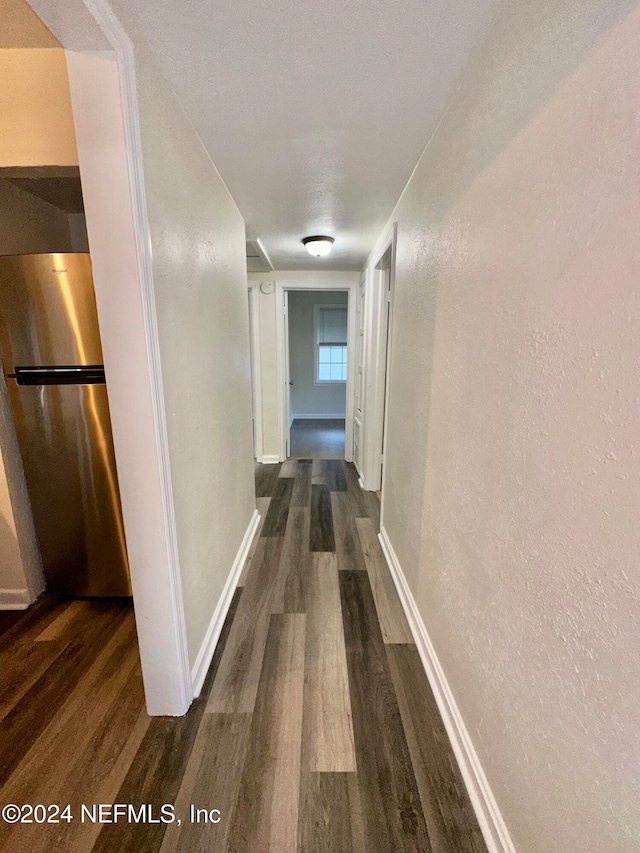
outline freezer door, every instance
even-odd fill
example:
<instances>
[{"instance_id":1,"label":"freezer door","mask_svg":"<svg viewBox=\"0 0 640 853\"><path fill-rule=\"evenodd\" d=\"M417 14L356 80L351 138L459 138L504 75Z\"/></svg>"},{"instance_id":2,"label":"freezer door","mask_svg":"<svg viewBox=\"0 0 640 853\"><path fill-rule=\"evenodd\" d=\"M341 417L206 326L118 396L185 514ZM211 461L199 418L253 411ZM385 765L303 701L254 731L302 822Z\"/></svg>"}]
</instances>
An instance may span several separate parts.
<instances>
[{"instance_id":1,"label":"freezer door","mask_svg":"<svg viewBox=\"0 0 640 853\"><path fill-rule=\"evenodd\" d=\"M46 365L101 365L103 361L92 275L90 255L81 253L55 253L40 255L8 256L0 257L0 356L3 362L5 373L11 372L15 365L33 366Z\"/></svg>"},{"instance_id":2,"label":"freezer door","mask_svg":"<svg viewBox=\"0 0 640 853\"><path fill-rule=\"evenodd\" d=\"M131 594L111 431L106 386L101 384L22 386L9 379L8 384L19 443L49 590L72 596L127 596Z\"/></svg>"}]
</instances>

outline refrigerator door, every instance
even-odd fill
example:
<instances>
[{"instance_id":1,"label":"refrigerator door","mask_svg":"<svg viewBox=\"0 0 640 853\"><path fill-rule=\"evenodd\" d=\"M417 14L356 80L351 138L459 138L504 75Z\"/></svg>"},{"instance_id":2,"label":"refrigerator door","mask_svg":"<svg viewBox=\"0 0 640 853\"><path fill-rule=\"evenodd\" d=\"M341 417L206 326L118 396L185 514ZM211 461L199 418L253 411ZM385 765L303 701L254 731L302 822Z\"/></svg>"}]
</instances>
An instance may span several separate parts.
<instances>
[{"instance_id":1,"label":"refrigerator door","mask_svg":"<svg viewBox=\"0 0 640 853\"><path fill-rule=\"evenodd\" d=\"M36 530L49 590L71 596L130 596L131 591L112 440L106 388L103 384L76 385L70 384L20 386L10 380L8 384L18 440L20 445Z\"/></svg>"},{"instance_id":2,"label":"refrigerator door","mask_svg":"<svg viewBox=\"0 0 640 853\"><path fill-rule=\"evenodd\" d=\"M90 258L88 254L59 253L43 255L7 256L0 258L0 352L6 373L12 372L14 365L34 366L45 365L99 365L103 362Z\"/></svg>"},{"instance_id":3,"label":"refrigerator door","mask_svg":"<svg viewBox=\"0 0 640 853\"><path fill-rule=\"evenodd\" d=\"M106 389L102 374L102 354L89 256L82 253L0 257L0 350L40 548L49 590L72 596L127 596L131 593ZM90 366L90 371L75 378L80 366Z\"/></svg>"}]
</instances>

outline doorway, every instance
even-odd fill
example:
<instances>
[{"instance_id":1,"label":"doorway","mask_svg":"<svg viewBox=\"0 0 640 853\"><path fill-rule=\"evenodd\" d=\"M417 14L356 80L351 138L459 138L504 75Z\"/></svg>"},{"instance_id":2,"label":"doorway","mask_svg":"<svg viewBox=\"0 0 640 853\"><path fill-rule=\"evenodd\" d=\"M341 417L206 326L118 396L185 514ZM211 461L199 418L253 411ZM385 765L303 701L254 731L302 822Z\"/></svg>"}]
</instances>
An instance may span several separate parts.
<instances>
[{"instance_id":1,"label":"doorway","mask_svg":"<svg viewBox=\"0 0 640 853\"><path fill-rule=\"evenodd\" d=\"M278 375L281 440L280 462L290 458L320 458L353 460L353 399L355 363L352 355L356 350L355 302L357 295L357 281L348 280L319 285L309 282L276 282L276 297L278 348Z\"/></svg>"},{"instance_id":2,"label":"doorway","mask_svg":"<svg viewBox=\"0 0 640 853\"><path fill-rule=\"evenodd\" d=\"M288 456L294 458L323 458L344 459L348 349L348 291L287 291L285 295L287 320L287 355L289 426Z\"/></svg>"},{"instance_id":3,"label":"doorway","mask_svg":"<svg viewBox=\"0 0 640 853\"><path fill-rule=\"evenodd\" d=\"M394 277L397 231L395 223L387 233L372 261L362 282L365 340L363 344L365 352L365 372L363 410L363 435L361 443L364 449L360 453L364 466L361 474L364 488L379 493L383 492L383 480L387 403L389 383L388 378L392 341Z\"/></svg>"}]
</instances>

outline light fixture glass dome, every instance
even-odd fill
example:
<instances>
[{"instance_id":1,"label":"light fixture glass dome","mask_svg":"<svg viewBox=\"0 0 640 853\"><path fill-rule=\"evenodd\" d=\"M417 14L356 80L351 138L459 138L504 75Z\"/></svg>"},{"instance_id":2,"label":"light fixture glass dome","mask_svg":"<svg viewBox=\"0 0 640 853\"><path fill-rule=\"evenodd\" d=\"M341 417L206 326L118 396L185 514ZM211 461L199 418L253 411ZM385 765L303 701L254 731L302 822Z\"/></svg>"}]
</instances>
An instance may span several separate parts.
<instances>
[{"instance_id":1,"label":"light fixture glass dome","mask_svg":"<svg viewBox=\"0 0 640 853\"><path fill-rule=\"evenodd\" d=\"M328 255L334 242L334 238L327 236L311 236L303 239L302 242L310 254L317 257L322 257Z\"/></svg>"}]
</instances>

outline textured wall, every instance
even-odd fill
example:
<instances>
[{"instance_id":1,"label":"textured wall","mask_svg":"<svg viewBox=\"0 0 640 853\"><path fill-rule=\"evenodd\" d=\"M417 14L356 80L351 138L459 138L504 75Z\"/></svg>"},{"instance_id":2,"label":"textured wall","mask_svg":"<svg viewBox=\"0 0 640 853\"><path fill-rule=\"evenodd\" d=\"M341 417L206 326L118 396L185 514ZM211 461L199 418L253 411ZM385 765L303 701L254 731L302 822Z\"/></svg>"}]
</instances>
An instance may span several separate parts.
<instances>
[{"instance_id":1,"label":"textured wall","mask_svg":"<svg viewBox=\"0 0 640 853\"><path fill-rule=\"evenodd\" d=\"M294 291L289 294L289 327L290 373L293 384L291 391L291 416L310 414L336 414L344 416L346 411L346 383L325 385L315 384L315 363L314 308L315 304L342 304L346 306L348 301L348 293L314 292L298 292Z\"/></svg>"},{"instance_id":2,"label":"textured wall","mask_svg":"<svg viewBox=\"0 0 640 853\"><path fill-rule=\"evenodd\" d=\"M523 853L630 853L638 850L640 831L640 666L640 525L639 399L640 395L640 218L639 171L640 13L637 2L544 2L507 5L425 152L391 219L398 221L398 251L391 368L384 522L516 846Z\"/></svg>"},{"instance_id":3,"label":"textured wall","mask_svg":"<svg viewBox=\"0 0 640 853\"><path fill-rule=\"evenodd\" d=\"M190 661L194 662L255 507L252 451L249 334L244 222L222 180L166 84L143 49L136 48L137 72L145 182L153 255L153 269L179 551Z\"/></svg>"}]
</instances>

